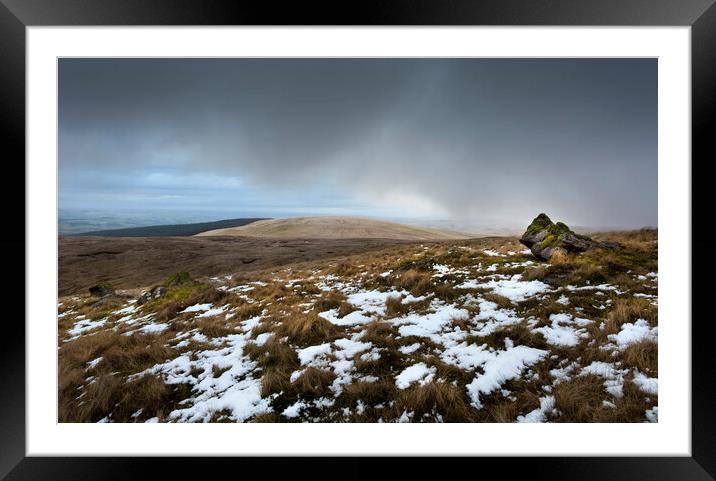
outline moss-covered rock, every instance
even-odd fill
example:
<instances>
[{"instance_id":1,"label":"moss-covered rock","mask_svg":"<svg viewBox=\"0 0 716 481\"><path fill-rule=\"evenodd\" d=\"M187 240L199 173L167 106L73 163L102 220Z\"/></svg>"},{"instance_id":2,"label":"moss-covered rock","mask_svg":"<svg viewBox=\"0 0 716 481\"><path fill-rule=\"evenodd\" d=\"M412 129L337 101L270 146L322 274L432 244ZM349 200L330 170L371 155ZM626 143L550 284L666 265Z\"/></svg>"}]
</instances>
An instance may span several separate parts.
<instances>
[{"instance_id":1,"label":"moss-covered rock","mask_svg":"<svg viewBox=\"0 0 716 481\"><path fill-rule=\"evenodd\" d=\"M553 223L549 217L544 213L540 213L532 222L527 228L526 233L532 235L538 233L543 230L549 228Z\"/></svg>"},{"instance_id":2,"label":"moss-covered rock","mask_svg":"<svg viewBox=\"0 0 716 481\"><path fill-rule=\"evenodd\" d=\"M585 236L574 233L565 223L561 222L554 223L546 214L540 213L530 224L519 241L529 248L536 257L547 261L556 251L565 254L569 252L578 253L597 248L618 248L619 246L614 244L597 242Z\"/></svg>"}]
</instances>

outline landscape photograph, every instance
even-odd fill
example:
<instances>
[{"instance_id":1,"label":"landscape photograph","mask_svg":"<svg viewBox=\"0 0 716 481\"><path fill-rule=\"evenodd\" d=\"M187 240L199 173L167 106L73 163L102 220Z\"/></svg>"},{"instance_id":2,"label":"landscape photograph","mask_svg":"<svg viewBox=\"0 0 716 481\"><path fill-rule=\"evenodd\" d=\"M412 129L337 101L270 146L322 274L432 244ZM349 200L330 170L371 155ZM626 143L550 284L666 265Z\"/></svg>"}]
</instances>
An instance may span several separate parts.
<instances>
[{"instance_id":1,"label":"landscape photograph","mask_svg":"<svg viewBox=\"0 0 716 481\"><path fill-rule=\"evenodd\" d=\"M58 58L57 422L67 423L658 423L658 199L657 58Z\"/></svg>"}]
</instances>

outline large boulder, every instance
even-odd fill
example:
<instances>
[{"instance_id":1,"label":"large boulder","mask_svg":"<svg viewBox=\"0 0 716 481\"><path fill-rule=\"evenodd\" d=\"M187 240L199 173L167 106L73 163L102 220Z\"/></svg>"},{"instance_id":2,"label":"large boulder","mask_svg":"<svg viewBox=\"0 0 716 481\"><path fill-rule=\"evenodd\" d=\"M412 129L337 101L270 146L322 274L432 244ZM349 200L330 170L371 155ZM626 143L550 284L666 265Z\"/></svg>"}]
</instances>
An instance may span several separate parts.
<instances>
[{"instance_id":1,"label":"large boulder","mask_svg":"<svg viewBox=\"0 0 716 481\"><path fill-rule=\"evenodd\" d=\"M569 252L578 253L594 249L617 249L621 245L614 243L596 241L586 236L574 233L566 224L560 222L554 223L546 214L540 213L527 228L519 242L528 247L535 256L543 260L548 260L558 252L565 254Z\"/></svg>"}]
</instances>

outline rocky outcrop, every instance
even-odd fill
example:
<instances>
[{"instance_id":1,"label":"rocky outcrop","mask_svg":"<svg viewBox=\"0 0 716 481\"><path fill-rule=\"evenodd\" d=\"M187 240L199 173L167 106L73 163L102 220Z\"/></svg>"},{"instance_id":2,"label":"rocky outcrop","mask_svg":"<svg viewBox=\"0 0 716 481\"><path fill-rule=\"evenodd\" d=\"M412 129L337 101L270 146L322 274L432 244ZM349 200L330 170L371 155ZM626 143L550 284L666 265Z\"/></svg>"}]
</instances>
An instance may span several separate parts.
<instances>
[{"instance_id":1,"label":"rocky outcrop","mask_svg":"<svg viewBox=\"0 0 716 481\"><path fill-rule=\"evenodd\" d=\"M114 290L109 284L99 284L90 287L89 292L92 297L100 297L100 298L116 294Z\"/></svg>"},{"instance_id":2,"label":"rocky outcrop","mask_svg":"<svg viewBox=\"0 0 716 481\"><path fill-rule=\"evenodd\" d=\"M110 305L118 300L122 300L133 297L123 293L117 292L108 284L99 284L90 287L89 291L91 298L88 305L92 307L98 307L104 305ZM98 298L95 300L91 299L93 298Z\"/></svg>"},{"instance_id":3,"label":"rocky outcrop","mask_svg":"<svg viewBox=\"0 0 716 481\"><path fill-rule=\"evenodd\" d=\"M142 305L153 300L158 299L166 294L169 288L173 288L182 286L192 282L192 280L188 272L181 271L168 278L164 284L155 286L151 289L143 293L137 300L137 305Z\"/></svg>"},{"instance_id":4,"label":"rocky outcrop","mask_svg":"<svg viewBox=\"0 0 716 481\"><path fill-rule=\"evenodd\" d=\"M157 286L152 289L144 293L139 297L137 301L137 305L142 305L152 300L157 299L165 295L167 291L167 288L163 286Z\"/></svg>"},{"instance_id":5,"label":"rocky outcrop","mask_svg":"<svg viewBox=\"0 0 716 481\"><path fill-rule=\"evenodd\" d=\"M622 247L618 244L610 242L602 242L596 241L586 236L574 233L567 225L561 222L554 223L546 214L540 213L527 228L519 242L528 247L535 256L543 260L548 260L556 253L579 253L594 249L616 249Z\"/></svg>"}]
</instances>

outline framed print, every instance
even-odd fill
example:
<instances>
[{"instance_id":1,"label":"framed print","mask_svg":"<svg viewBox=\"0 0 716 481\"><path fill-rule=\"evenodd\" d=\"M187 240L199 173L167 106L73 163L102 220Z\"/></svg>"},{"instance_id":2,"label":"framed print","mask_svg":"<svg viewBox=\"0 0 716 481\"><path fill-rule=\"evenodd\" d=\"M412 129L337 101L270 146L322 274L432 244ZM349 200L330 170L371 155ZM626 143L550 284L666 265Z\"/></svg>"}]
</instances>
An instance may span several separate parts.
<instances>
[{"instance_id":1,"label":"framed print","mask_svg":"<svg viewBox=\"0 0 716 481\"><path fill-rule=\"evenodd\" d=\"M711 479L716 471L709 324L698 308L708 296L704 267L714 240L707 223L709 202L698 186L711 146L708 122L713 111L715 7L708 2L624 4L614 9L586 2L529 7L525 2L365 5L350 18L310 9L270 11L238 4L148 2L140 7L117 2L2 2L3 117L10 179L25 178L23 220L8 189L8 253L24 251L25 323L7 321L0 467L8 479L126 479L128 470L154 468L184 478L218 467L230 470L280 466L302 477L321 469L367 475L391 460L412 474L445 469L444 462L503 467L506 456L521 475L549 479L675 479Z\"/></svg>"}]
</instances>

